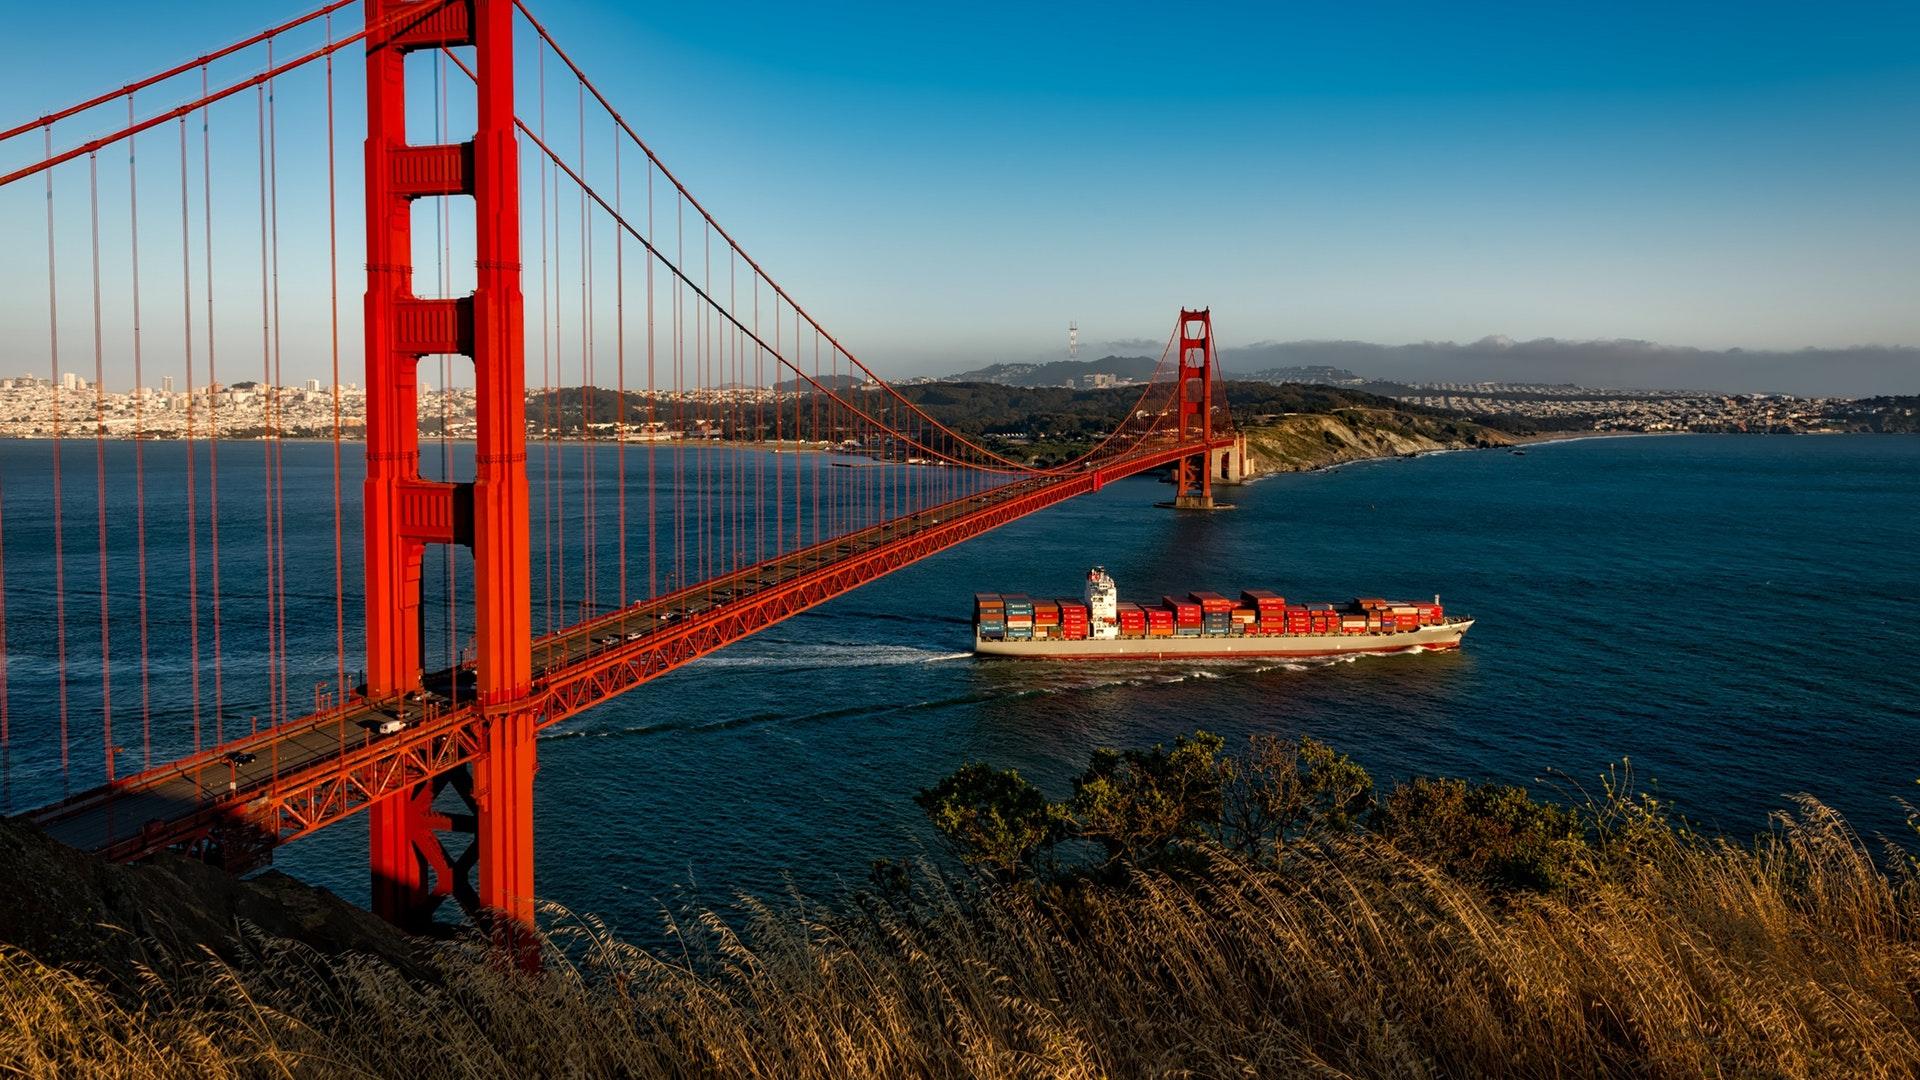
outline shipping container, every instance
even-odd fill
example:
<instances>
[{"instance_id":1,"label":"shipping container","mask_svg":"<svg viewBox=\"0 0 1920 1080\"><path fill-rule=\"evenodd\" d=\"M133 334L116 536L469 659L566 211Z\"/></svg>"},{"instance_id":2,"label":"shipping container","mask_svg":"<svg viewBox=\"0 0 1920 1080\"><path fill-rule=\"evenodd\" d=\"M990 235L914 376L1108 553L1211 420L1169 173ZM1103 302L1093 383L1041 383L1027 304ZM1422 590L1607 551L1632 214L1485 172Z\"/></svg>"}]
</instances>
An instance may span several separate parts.
<instances>
[{"instance_id":1,"label":"shipping container","mask_svg":"<svg viewBox=\"0 0 1920 1080\"><path fill-rule=\"evenodd\" d=\"M1363 596L1347 604L1293 603L1269 589L1247 589L1231 595L1201 590L1182 596L1168 595L1155 602L1119 601L1110 578L1097 568L1089 574L1089 588L1104 587L1091 605L1080 597L1035 598L1026 594L977 593L974 597L974 625L979 653L994 655L1071 656L1232 655L1240 651L1258 655L1313 655L1365 651L1401 651L1421 646L1454 648L1472 620L1456 617L1450 621L1439 603ZM1174 637L1184 640L1140 647L1141 642ZM1095 641L1104 635L1136 644ZM1375 636L1375 640L1329 640Z\"/></svg>"},{"instance_id":2,"label":"shipping container","mask_svg":"<svg viewBox=\"0 0 1920 1080\"><path fill-rule=\"evenodd\" d=\"M1169 596L1163 598L1163 606L1173 613L1177 624L1198 626L1203 610L1199 604L1183 601Z\"/></svg>"}]
</instances>

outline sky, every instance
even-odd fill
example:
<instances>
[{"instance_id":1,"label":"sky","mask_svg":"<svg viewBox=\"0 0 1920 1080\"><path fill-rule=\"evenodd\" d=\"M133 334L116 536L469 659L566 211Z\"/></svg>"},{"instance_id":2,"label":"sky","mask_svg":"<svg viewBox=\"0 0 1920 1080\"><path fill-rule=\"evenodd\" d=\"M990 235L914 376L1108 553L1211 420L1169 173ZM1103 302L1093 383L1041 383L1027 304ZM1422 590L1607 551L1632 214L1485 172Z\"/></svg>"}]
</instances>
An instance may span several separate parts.
<instances>
[{"instance_id":1,"label":"sky","mask_svg":"<svg viewBox=\"0 0 1920 1080\"><path fill-rule=\"evenodd\" d=\"M905 377L1063 352L1070 319L1088 340L1163 339L1179 306L1212 306L1223 342L1354 340L1390 344L1487 338L1630 339L1708 350L1920 345L1920 4L1902 3L1233 4L1179 7L1138 4L797 5L743 1L725 6L537 0L533 8L675 171L761 262L877 371ZM176 6L102 0L82 25L55 4L14 11L0 49L0 122L11 123L224 43L304 5L205 0L183 21ZM1 372L41 359L21 340L47 317L27 300L45 288L42 203L0 197ZM1920 392L1920 374L1896 351L1878 390ZM309 332L288 367L319 372ZM357 168L357 135L343 139L341 177ZM282 301L319 310L315 292ZM63 188L64 213L85 208ZM169 270L142 271L153 288Z\"/></svg>"}]
</instances>

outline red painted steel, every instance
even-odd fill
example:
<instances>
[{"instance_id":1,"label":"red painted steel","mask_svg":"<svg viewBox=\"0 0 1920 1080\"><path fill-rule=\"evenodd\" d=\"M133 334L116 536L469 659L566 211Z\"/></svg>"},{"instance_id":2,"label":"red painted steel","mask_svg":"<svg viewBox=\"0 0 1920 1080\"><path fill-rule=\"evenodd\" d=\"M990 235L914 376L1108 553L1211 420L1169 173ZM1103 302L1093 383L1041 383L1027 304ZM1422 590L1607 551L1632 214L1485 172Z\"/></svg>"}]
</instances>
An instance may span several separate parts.
<instances>
[{"instance_id":1,"label":"red painted steel","mask_svg":"<svg viewBox=\"0 0 1920 1080\"><path fill-rule=\"evenodd\" d=\"M271 165L272 78L315 60L326 63L331 118L333 52L363 40L367 67L365 352L367 397L364 521L366 662L364 686L349 692L344 652L310 716L287 709L285 560L278 444L269 438L266 463L269 725L229 741L223 727L217 440L207 443L214 737L200 749L197 530L189 533L196 753L168 765L113 777L113 728L101 731L109 782L30 815L61 840L121 861L176 847L236 869L266 858L275 846L369 808L374 907L399 923L419 925L449 896L514 940L532 918L534 733L810 607L1013 520L1144 470L1174 466L1181 496L1210 498L1212 456L1232 444L1215 433L1211 313L1183 310L1162 365L1119 425L1079 458L1032 467L951 431L853 357L738 247L613 111L613 197L594 189L586 148L585 95L607 104L537 24L540 63L549 48L579 79L580 151L571 159L547 140L544 113L537 129L514 115L514 0L367 0L365 29L334 41L329 6L281 28L327 16L327 44L275 65L270 31L264 73L212 92L203 78L194 102L136 121L130 102L123 130L56 154L1 177L0 184L48 172L49 265L54 247L51 168L125 141L138 134L175 117L180 123L183 266L189 267L186 118L200 110L207 288L205 387L213 385L213 200L206 106L260 86L263 380L278 386L278 165ZM582 385L593 383L592 212L613 228L616 296L627 246L646 259L648 390L654 390L654 271L670 292L672 422L674 475L697 480L673 491L669 592L627 605L625 557L618 560L620 608L597 614L592 455L583 443L576 504L567 502L565 469L550 481L549 547L562 611L568 601L567 539L581 559L581 623L549 610L546 637L532 630L518 140L532 146L542 179L541 272L543 350L578 347ZM458 484L421 475L419 363L457 353L472 358L475 389L475 479ZM414 296L413 201L473 197L476 289L464 297ZM406 142L406 54L436 49L475 83L478 125L472 141L419 147ZM472 606L446 595L475 625L472 651L458 655L449 629L445 670L428 672L421 577L427 545L465 545L472 551ZM559 217L561 179L578 187L582 295L578 318L561 308ZM623 216L618 153L622 139L644 151L647 216ZM769 439L868 460L815 454L790 470L722 443ZM336 640L344 644L338 530L338 347L335 321ZM694 391L733 387L775 391L788 373L795 393L696 404ZM654 173L670 185L672 236L654 215ZM648 593L656 576L654 496L648 493ZM103 388L96 295L95 431ZM1061 624L1085 628L1084 608L1066 603ZM102 506L96 526L103 569L109 531ZM0 682L0 747L12 728ZM624 478L625 398L616 409ZM60 636L64 771L65 628ZM107 665L102 666L102 714L111 716ZM263 418L277 432L279 407L270 394ZM981 473L1008 481L985 491L972 486ZM215 397L207 397L211 435L221 430ZM104 490L104 452L96 445L96 486ZM624 388L624 331L613 344ZM616 507L625 552L625 484ZM446 845L458 833L473 838L458 854ZM100 640L108 637L105 569ZM583 420L597 418L591 396L581 397ZM49 290L50 334L59 314Z\"/></svg>"},{"instance_id":2,"label":"red painted steel","mask_svg":"<svg viewBox=\"0 0 1920 1080\"><path fill-rule=\"evenodd\" d=\"M1177 327L1176 377L1178 410L1177 433L1182 442L1211 443L1212 437L1214 346L1209 309L1191 310L1182 309ZM1212 505L1210 455L1203 455L1181 460L1175 470L1176 501L1197 498L1201 505Z\"/></svg>"},{"instance_id":3,"label":"red painted steel","mask_svg":"<svg viewBox=\"0 0 1920 1080\"><path fill-rule=\"evenodd\" d=\"M422 687L421 568L426 544L464 544L473 550L476 675L483 715L474 783L479 904L512 922L532 923L532 782L534 750L526 702L530 689L530 586L523 369L524 305L520 289L518 160L513 101L512 8L506 0L369 0L367 57L368 131L366 150L368 285L366 296L367 472L364 488L368 696L378 699L418 692ZM431 794L421 780L376 802L370 819L374 908L395 921L419 921L454 884L437 880ZM476 478L468 485L421 479L417 413L418 366L423 356L452 352L472 357L476 387ZM405 140L405 54L458 45L474 46L478 125L471 143L411 147ZM469 298L425 299L414 297L410 203L417 198L472 194L476 219L477 288Z\"/></svg>"},{"instance_id":4,"label":"red painted steel","mask_svg":"<svg viewBox=\"0 0 1920 1080\"><path fill-rule=\"evenodd\" d=\"M475 706L452 709L355 699L336 709L295 721L39 810L33 820L68 842L122 862L171 848L245 836L248 850L263 851L487 757L491 717ZM858 586L1033 512L1099 489L1108 482L1231 445L1219 440L1203 447L1170 442L1071 477L1035 477L844 536L592 620L533 642L533 688L524 713L537 731ZM275 756L280 768L228 789L227 753ZM398 714L412 718L405 730L383 737L368 733L365 720ZM141 816L148 805L165 811L149 819ZM609 635L620 640L613 647L596 644ZM313 748L307 756L284 749L304 747ZM393 851L419 851L396 842ZM411 897L429 903L423 890Z\"/></svg>"}]
</instances>

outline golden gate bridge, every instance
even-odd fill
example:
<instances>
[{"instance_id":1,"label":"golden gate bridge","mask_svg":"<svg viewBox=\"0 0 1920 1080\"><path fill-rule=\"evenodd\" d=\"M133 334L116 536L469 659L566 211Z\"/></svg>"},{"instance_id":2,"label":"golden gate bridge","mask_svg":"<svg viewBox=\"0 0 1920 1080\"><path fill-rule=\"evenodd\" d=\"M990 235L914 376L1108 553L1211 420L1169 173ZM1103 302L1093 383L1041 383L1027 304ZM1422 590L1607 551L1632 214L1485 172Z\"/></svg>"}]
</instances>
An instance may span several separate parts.
<instances>
[{"instance_id":1,"label":"golden gate bridge","mask_svg":"<svg viewBox=\"0 0 1920 1080\"><path fill-rule=\"evenodd\" d=\"M51 392L49 477L0 477L0 757L33 769L44 806L10 806L65 843L121 861L177 849L237 870L260 864L276 846L367 810L374 909L404 926L423 924L446 897L496 928L532 924L535 733L768 626L981 533L1135 473L1170 467L1179 505L1210 506L1212 475L1235 450L1216 384L1211 314L1182 309L1158 368L1120 424L1071 461L1030 465L960 433L877 375L770 276L679 180L519 0L366 0L360 26L338 34L343 1L0 133L0 224L45 235L43 328L8 326L13 342L44 341ZM285 354L330 362L332 535L287 526ZM342 250L366 268L359 322L366 400L357 552L350 536L352 470L339 398L356 318L342 307ZM437 365L441 391L469 370L475 399L472 459L449 452L442 422L438 476L424 476L421 375ZM185 409L185 467L150 483L141 409ZM131 357L132 454L108 451L108 352ZM9 589L7 562L26 532L52 550L51 569ZM364 102L361 182L343 184L341 122ZM333 626L326 663L289 647L289 624ZM7 497L32 479L48 486L25 520ZM144 388L157 368L183 379L184 394L152 395ZM23 658L36 661L30 704L6 673ZM581 441L561 440L553 411L573 401ZM160 624L187 641L177 656L150 645ZM110 497L110 474L133 485L128 507ZM61 472L94 479L88 502ZM611 416L592 388L612 377ZM148 543L163 522L185 542ZM235 494L236 454L253 489ZM344 238L359 217L364 257Z\"/></svg>"}]
</instances>

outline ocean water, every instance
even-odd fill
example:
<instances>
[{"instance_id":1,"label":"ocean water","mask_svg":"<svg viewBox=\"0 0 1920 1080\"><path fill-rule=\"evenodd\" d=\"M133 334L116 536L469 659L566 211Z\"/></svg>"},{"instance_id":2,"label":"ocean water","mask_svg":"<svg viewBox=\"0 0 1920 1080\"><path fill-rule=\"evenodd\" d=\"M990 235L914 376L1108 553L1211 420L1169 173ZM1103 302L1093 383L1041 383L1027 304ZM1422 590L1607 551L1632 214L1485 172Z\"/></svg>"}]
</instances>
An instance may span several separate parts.
<instances>
[{"instance_id":1,"label":"ocean water","mask_svg":"<svg viewBox=\"0 0 1920 1080\"><path fill-rule=\"evenodd\" d=\"M1767 815L1807 792L1841 809L1864 834L1903 832L1900 798L1920 796L1920 438L1672 436L1588 440L1357 464L1316 474L1271 477L1231 493L1237 511L1203 516L1154 509L1166 489L1142 477L1023 520L856 591L553 729L539 743L537 882L541 895L640 933L657 926L662 908L798 890L827 900L862 882L872 858L920 855L933 846L912 794L968 760L1014 768L1059 795L1094 746L1144 746L1200 727L1227 736L1312 734L1355 756L1382 781L1435 773L1516 783L1577 796L1617 761L1700 825L1742 836L1767 828ZM1433 595L1480 620L1460 652L1309 662L1039 664L970 658L970 594L981 589L1071 596L1092 563L1108 566L1126 599L1201 588L1269 587L1300 600ZM57 709L45 634L21 640L47 611L44 483L36 485L45 444L1 444L14 808L58 796L50 718ZM331 448L287 446L289 543L320 555L289 570L289 593L323 600L332 593ZM283 847L278 867L364 902L364 817ZM331 668L331 602L288 630L298 667ZM93 528L92 446L69 443L68 529ZM70 635L97 632L98 600L80 588L98 569L68 539ZM114 676L123 732L139 678L116 583ZM258 448L223 450L222 483L258 506ZM76 734L73 755L99 757L97 678L70 687L73 729L93 724L92 749ZM156 665L179 686L185 657L177 618L154 630ZM233 640L245 641L248 579L233 569ZM149 478L179 464L178 448L149 446ZM171 703L152 721L177 739L188 719ZM234 696L249 693L245 655L229 654ZM182 539L150 526L150 551ZM349 451L347 491L358 491L356 456Z\"/></svg>"}]
</instances>

